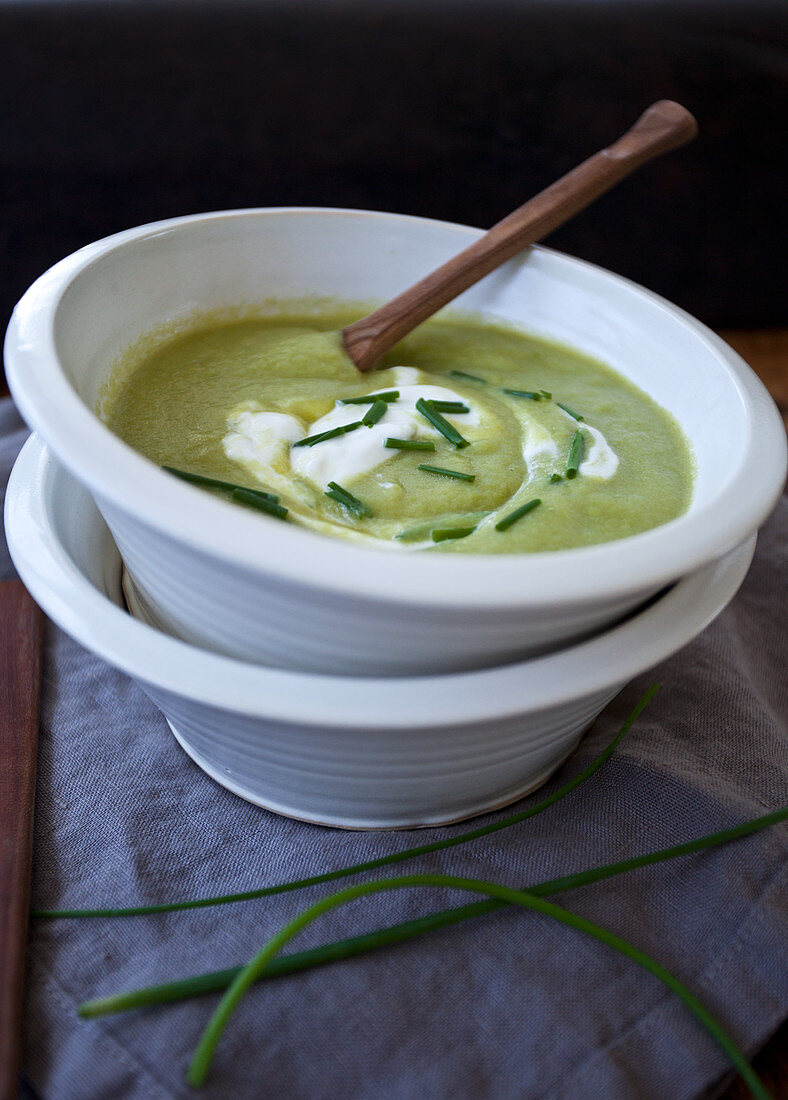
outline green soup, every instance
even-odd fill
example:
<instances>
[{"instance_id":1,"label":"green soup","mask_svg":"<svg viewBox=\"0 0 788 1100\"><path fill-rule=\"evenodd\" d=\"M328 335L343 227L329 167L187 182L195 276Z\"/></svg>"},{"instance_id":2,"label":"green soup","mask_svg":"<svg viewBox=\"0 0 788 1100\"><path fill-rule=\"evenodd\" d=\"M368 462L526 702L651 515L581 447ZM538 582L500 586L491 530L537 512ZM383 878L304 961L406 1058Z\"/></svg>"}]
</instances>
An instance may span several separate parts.
<instances>
[{"instance_id":1,"label":"green soup","mask_svg":"<svg viewBox=\"0 0 788 1100\"><path fill-rule=\"evenodd\" d=\"M362 376L343 353L337 331L360 314L358 308L317 309L291 302L271 316L198 320L188 331L149 339L115 366L100 409L111 430L158 465L271 494L279 518L334 536L369 545L448 552L513 553L576 547L618 539L667 522L686 510L692 492L693 464L687 443L672 416L612 369L576 351L507 326L460 315L440 317L424 323L381 361L379 370ZM209 486L209 490L228 497L231 490Z\"/></svg>"}]
</instances>

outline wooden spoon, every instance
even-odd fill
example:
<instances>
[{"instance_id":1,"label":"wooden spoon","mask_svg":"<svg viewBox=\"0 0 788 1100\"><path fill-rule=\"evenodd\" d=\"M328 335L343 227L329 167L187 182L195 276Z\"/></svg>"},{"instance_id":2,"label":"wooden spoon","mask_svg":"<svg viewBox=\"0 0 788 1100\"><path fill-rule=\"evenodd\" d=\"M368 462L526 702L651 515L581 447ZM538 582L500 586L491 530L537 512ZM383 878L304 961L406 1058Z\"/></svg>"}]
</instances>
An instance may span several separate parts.
<instances>
[{"instance_id":1,"label":"wooden spoon","mask_svg":"<svg viewBox=\"0 0 788 1100\"><path fill-rule=\"evenodd\" d=\"M368 371L379 358L419 324L500 265L565 222L644 163L691 140L697 134L697 124L690 112L676 102L663 99L649 107L633 126L612 145L596 153L502 220L466 249L383 306L341 331L345 349L360 371Z\"/></svg>"},{"instance_id":2,"label":"wooden spoon","mask_svg":"<svg viewBox=\"0 0 788 1100\"><path fill-rule=\"evenodd\" d=\"M17 1097L25 953L27 937L33 813L38 736L42 654L43 615L19 581L0 582L0 1100Z\"/></svg>"}]
</instances>

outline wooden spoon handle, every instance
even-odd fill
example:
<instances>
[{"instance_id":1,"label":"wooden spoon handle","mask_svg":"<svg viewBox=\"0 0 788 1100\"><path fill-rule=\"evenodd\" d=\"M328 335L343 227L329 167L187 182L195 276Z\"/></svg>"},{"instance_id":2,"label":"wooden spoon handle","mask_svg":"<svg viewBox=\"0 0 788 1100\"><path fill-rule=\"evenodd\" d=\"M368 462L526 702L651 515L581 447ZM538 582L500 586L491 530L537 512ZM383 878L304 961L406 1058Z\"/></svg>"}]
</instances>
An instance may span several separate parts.
<instances>
[{"instance_id":1,"label":"wooden spoon handle","mask_svg":"<svg viewBox=\"0 0 788 1100\"><path fill-rule=\"evenodd\" d=\"M343 330L345 349L361 371L365 371L415 327L468 288L526 247L553 231L645 162L691 140L697 133L696 120L686 109L674 101L664 100L654 104L613 144L590 157L498 223L483 236L463 251L388 303Z\"/></svg>"},{"instance_id":2,"label":"wooden spoon handle","mask_svg":"<svg viewBox=\"0 0 788 1100\"><path fill-rule=\"evenodd\" d=\"M38 735L42 653L43 615L19 581L0 582L0 1100L17 1096L25 954L27 937L33 813Z\"/></svg>"}]
</instances>

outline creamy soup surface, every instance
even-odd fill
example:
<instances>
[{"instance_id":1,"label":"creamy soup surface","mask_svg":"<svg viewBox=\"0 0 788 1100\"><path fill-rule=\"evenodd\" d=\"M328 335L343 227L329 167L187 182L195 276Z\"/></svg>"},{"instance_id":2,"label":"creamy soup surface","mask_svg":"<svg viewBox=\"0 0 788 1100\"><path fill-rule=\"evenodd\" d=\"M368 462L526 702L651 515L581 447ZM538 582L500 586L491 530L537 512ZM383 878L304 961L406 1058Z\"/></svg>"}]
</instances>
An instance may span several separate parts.
<instances>
[{"instance_id":1,"label":"creamy soup surface","mask_svg":"<svg viewBox=\"0 0 788 1100\"><path fill-rule=\"evenodd\" d=\"M579 352L508 326L450 313L424 323L381 361L380 368L362 376L342 351L338 330L365 312L364 307L320 307L307 303L281 303L274 315L208 315L194 320L185 331L154 333L113 366L99 409L112 431L157 465L228 484L203 487L229 499L234 485L269 495L235 501L331 536L401 551L519 553L578 547L622 538L667 522L686 510L692 494L693 463L688 444L673 417L613 369Z\"/></svg>"}]
</instances>

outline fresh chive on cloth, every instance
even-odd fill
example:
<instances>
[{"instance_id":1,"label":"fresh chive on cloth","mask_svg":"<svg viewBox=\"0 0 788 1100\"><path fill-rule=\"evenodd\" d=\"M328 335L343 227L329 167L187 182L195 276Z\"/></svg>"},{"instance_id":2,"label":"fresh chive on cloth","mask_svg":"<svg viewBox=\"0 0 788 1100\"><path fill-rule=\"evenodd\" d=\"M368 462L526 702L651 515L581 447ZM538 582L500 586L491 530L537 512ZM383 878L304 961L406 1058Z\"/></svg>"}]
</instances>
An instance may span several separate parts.
<instances>
[{"instance_id":1,"label":"fresh chive on cloth","mask_svg":"<svg viewBox=\"0 0 788 1100\"><path fill-rule=\"evenodd\" d=\"M714 1095L731 1075L725 1057L684 1006L651 975L599 943L536 914L508 909L373 954L256 986L246 997L219 1044L205 1100L281 1097L290 1100L681 1100ZM580 771L607 744L645 688L656 678L663 688L613 756L583 787L538 817L496 835L379 872L437 871L521 886L721 830L784 805L788 791L788 643L785 633L788 503L785 498L761 535L753 568L733 604L693 644L628 686L598 719L578 750L543 790L549 792ZM47 632L36 817L33 900L36 907L130 906L246 889L325 871L425 842L425 833L360 833L326 829L281 818L241 801L203 775L177 746L160 714L136 686L50 624ZM169 1100L197 1095L183 1083L187 1062L217 1001L215 996L82 1022L75 1007L85 999L245 962L285 921L334 888L326 886L221 908L123 919L32 921L30 937L23 1094L45 1100ZM561 895L558 902L626 937L673 970L708 1007L747 1053L756 1051L788 1015L786 825L781 825L726 846L637 871ZM413 889L364 899L322 917L287 949L298 950L476 899L445 890ZM26 433L9 400L0 403L2 484ZM459 825L429 832L430 840L466 830ZM13 573L3 545L0 566L5 577Z\"/></svg>"}]
</instances>

